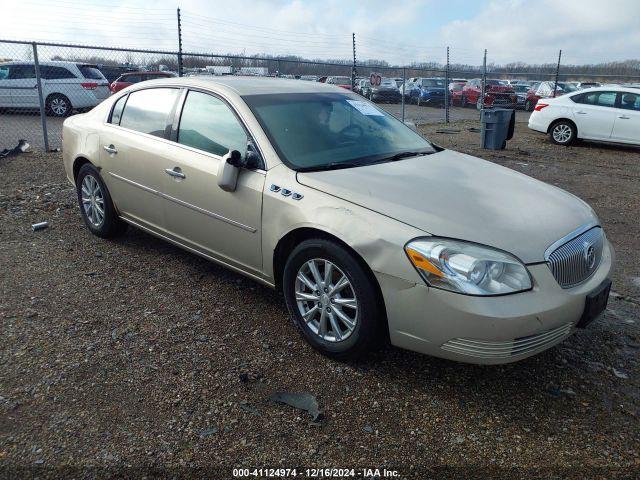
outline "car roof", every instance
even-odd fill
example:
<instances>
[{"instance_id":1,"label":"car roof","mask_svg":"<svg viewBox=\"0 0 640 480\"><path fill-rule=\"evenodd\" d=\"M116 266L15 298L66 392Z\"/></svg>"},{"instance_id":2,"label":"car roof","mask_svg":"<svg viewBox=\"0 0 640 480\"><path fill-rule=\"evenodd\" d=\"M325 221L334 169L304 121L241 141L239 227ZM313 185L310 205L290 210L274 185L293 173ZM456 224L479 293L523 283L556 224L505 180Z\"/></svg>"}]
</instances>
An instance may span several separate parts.
<instances>
[{"instance_id":1,"label":"car roof","mask_svg":"<svg viewBox=\"0 0 640 480\"><path fill-rule=\"evenodd\" d=\"M61 66L80 65L84 65L95 66L95 64L87 63L83 62L63 61L38 61L39 65L52 66ZM26 61L12 60L14 61L0 62L0 65L35 65L35 61L24 60Z\"/></svg>"},{"instance_id":2,"label":"car roof","mask_svg":"<svg viewBox=\"0 0 640 480\"><path fill-rule=\"evenodd\" d=\"M598 92L599 91L618 92L625 92L637 94L637 88L626 86L601 86L599 87L594 87L582 89L575 92L570 92L573 93Z\"/></svg>"},{"instance_id":3,"label":"car roof","mask_svg":"<svg viewBox=\"0 0 640 480\"><path fill-rule=\"evenodd\" d=\"M307 82L296 79L288 79L269 77L245 76L193 76L189 77L176 77L152 80L139 84L141 88L164 85L174 85L216 90L220 89L232 91L238 95L243 96L259 94L298 93L328 93L332 92L347 93L344 89L334 85L330 85L320 82Z\"/></svg>"},{"instance_id":4,"label":"car roof","mask_svg":"<svg viewBox=\"0 0 640 480\"><path fill-rule=\"evenodd\" d=\"M123 75L135 75L154 74L154 75L161 74L170 76L174 74L164 71L127 71L122 74Z\"/></svg>"}]
</instances>

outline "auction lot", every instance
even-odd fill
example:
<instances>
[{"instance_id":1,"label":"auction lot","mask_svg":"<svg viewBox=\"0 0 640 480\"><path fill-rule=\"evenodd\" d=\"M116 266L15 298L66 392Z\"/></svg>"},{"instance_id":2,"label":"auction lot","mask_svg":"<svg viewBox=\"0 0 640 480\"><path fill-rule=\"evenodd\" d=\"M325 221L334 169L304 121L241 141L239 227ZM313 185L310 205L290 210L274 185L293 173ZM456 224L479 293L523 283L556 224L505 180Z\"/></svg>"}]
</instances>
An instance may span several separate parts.
<instances>
[{"instance_id":1,"label":"auction lot","mask_svg":"<svg viewBox=\"0 0 640 480\"><path fill-rule=\"evenodd\" d=\"M283 300L271 290L132 228L115 242L92 237L80 219L73 187L66 182L60 154L26 154L0 161L0 338L0 473L12 477L19 468L24 475L50 477L73 472L77 478L143 473L137 468L154 468L161 474L232 478L232 467L340 467L397 469L400 478L636 478L640 473L640 368L638 364L640 309L640 149L582 143L568 148L557 147L519 122L514 139L503 152L480 150L477 120L421 127L434 143L485 158L566 189L592 204L618 254L612 296L606 316L552 350L513 365L485 367L453 363L389 347L358 363L341 364L318 355L302 340L288 319ZM325 417L314 423L306 412L267 400L276 391L312 393ZM33 233L30 224L48 220L50 228Z\"/></svg>"},{"instance_id":2,"label":"auction lot","mask_svg":"<svg viewBox=\"0 0 640 480\"><path fill-rule=\"evenodd\" d=\"M41 149L44 147L40 114L36 111L25 111L11 112L6 111L0 113L0 149L14 147L20 139L25 139L33 146ZM423 124L444 122L445 114L444 108L436 107L417 106L412 104L405 104L405 120L413 122L419 125ZM49 144L52 149L61 147L61 138L63 118L47 116L46 120L49 137ZM461 120L479 120L479 112L474 108L451 107L450 112L450 120L454 121ZM402 104L384 104L380 106L398 118L402 118ZM516 122L528 122L529 113L519 109L516 113Z\"/></svg>"}]
</instances>

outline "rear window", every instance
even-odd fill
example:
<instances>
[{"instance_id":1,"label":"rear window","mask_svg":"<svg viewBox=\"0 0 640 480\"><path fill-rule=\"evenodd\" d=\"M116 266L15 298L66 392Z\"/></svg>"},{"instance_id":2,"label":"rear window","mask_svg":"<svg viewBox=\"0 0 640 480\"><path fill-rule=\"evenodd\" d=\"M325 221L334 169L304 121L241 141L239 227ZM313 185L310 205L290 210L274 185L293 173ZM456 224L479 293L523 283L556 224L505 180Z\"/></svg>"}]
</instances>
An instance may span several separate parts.
<instances>
[{"instance_id":1,"label":"rear window","mask_svg":"<svg viewBox=\"0 0 640 480\"><path fill-rule=\"evenodd\" d=\"M172 110L179 91L178 89L164 88L151 88L130 93L123 112L121 116L120 125L122 127L163 138L169 115Z\"/></svg>"},{"instance_id":2,"label":"rear window","mask_svg":"<svg viewBox=\"0 0 640 480\"><path fill-rule=\"evenodd\" d=\"M104 76L96 66L92 65L84 65L78 64L77 66L85 79L100 80L105 80Z\"/></svg>"},{"instance_id":3,"label":"rear window","mask_svg":"<svg viewBox=\"0 0 640 480\"><path fill-rule=\"evenodd\" d=\"M123 75L116 81L120 82L137 83L141 81L142 80L141 76L137 74L135 75L130 75L126 74L128 75Z\"/></svg>"}]
</instances>

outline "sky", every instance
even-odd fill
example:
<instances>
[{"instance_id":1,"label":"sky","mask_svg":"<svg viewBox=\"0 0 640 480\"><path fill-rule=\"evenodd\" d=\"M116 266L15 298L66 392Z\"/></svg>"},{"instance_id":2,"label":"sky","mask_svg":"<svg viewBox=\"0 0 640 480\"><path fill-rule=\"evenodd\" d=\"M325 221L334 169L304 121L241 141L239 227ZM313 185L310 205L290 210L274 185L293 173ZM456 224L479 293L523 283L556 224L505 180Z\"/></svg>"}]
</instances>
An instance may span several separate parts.
<instances>
[{"instance_id":1,"label":"sky","mask_svg":"<svg viewBox=\"0 0 640 480\"><path fill-rule=\"evenodd\" d=\"M415 62L444 62L449 45L451 63L481 64L483 52L486 47L488 63L502 64L516 62L551 64L557 62L558 50L563 49L563 63L582 64L640 58L640 0L496 0L492 1L376 0L153 0L1 0L2 20L0 39L30 40L150 49L176 50L177 46L176 7L181 9L184 51L215 53L293 55L316 59L349 59L352 55L352 33L356 34L356 55L359 60L376 59L399 65ZM0 56L6 56L7 46L0 45Z\"/></svg>"}]
</instances>

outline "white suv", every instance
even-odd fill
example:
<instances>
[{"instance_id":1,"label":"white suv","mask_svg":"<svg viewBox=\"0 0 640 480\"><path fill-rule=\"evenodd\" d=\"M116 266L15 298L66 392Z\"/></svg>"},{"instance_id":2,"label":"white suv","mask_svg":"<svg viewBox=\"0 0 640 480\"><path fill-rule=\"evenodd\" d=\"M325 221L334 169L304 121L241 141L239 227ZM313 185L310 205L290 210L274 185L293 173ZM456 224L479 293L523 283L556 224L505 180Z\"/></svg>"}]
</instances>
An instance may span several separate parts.
<instances>
[{"instance_id":1,"label":"white suv","mask_svg":"<svg viewBox=\"0 0 640 480\"><path fill-rule=\"evenodd\" d=\"M69 115L73 109L91 109L109 96L108 81L95 65L72 62L58 61L39 62L43 93L47 114L60 117ZM39 108L39 102L34 62L23 62L14 61L0 63L0 108Z\"/></svg>"}]
</instances>

